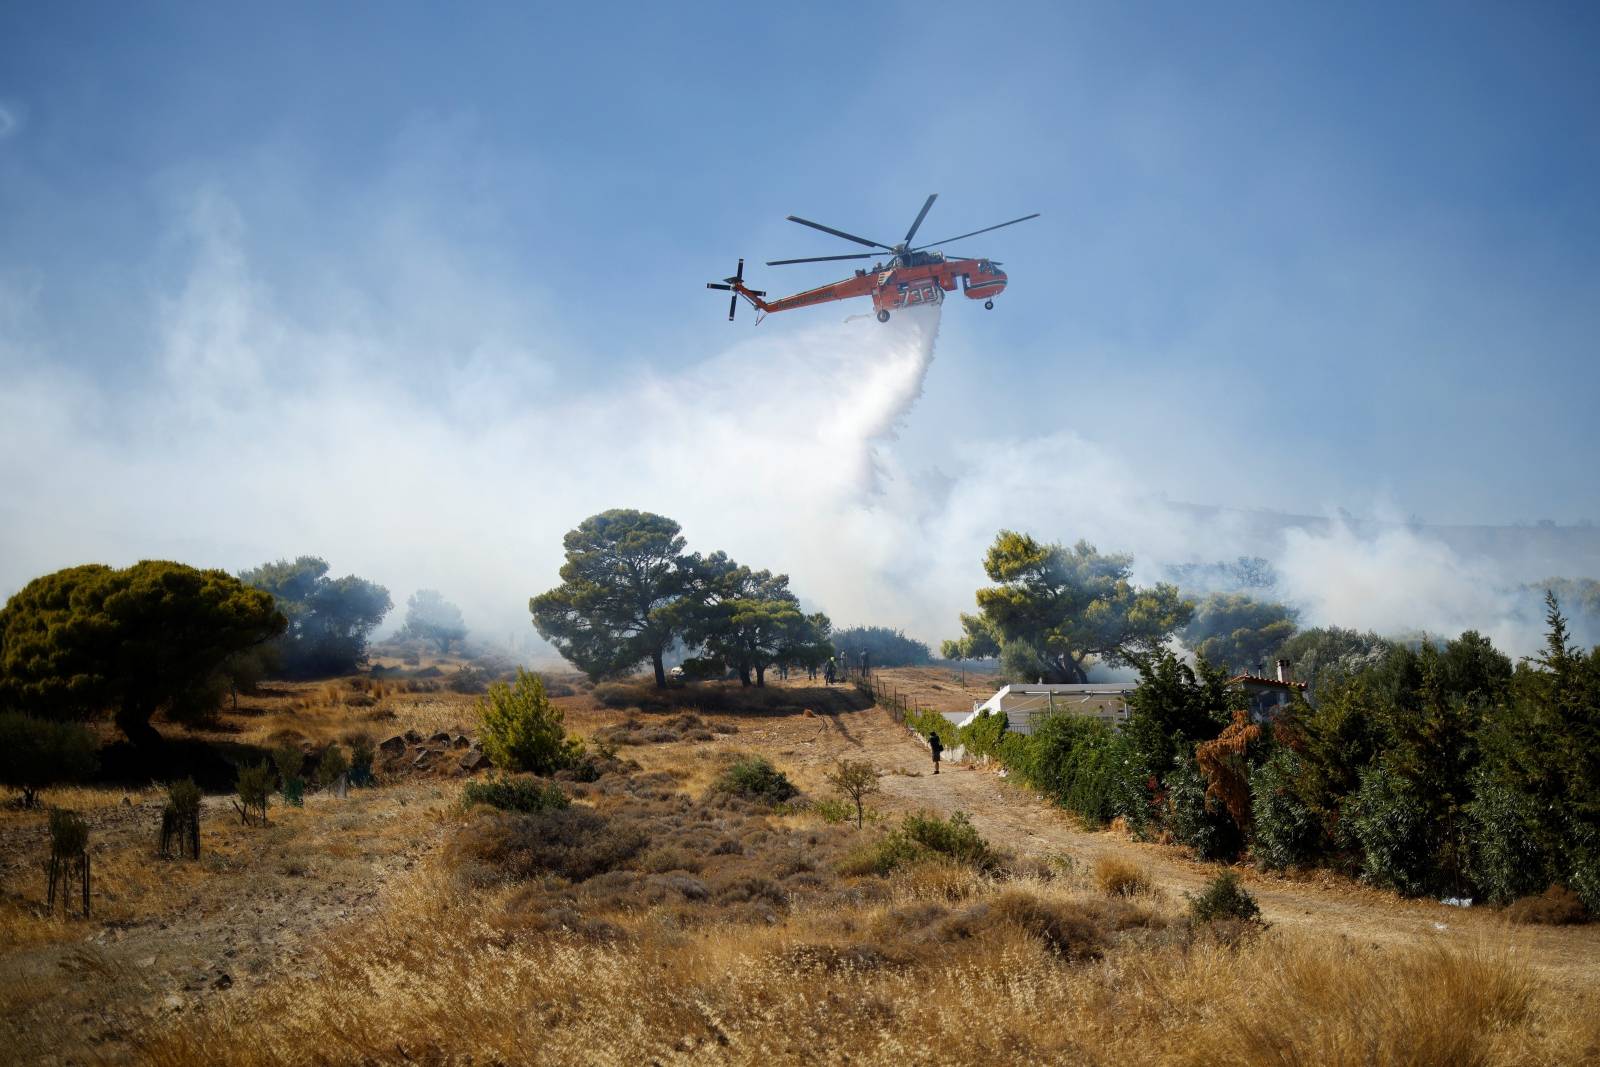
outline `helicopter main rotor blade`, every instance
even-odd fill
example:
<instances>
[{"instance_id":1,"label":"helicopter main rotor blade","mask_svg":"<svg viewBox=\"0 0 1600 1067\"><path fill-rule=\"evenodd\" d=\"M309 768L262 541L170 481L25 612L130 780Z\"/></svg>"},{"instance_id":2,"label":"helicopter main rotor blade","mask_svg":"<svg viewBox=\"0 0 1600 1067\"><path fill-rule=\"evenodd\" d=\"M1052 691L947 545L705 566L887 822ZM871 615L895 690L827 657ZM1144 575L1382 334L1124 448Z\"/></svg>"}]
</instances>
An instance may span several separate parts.
<instances>
[{"instance_id":1,"label":"helicopter main rotor blade","mask_svg":"<svg viewBox=\"0 0 1600 1067\"><path fill-rule=\"evenodd\" d=\"M832 261L881 258L879 253L862 253L831 256L802 258L776 261L767 261L767 266Z\"/></svg>"},{"instance_id":2,"label":"helicopter main rotor blade","mask_svg":"<svg viewBox=\"0 0 1600 1067\"><path fill-rule=\"evenodd\" d=\"M1039 217L1041 213L1036 213L982 229L920 246L912 251L918 251L941 244L946 244L958 240L999 229L1004 227Z\"/></svg>"},{"instance_id":3,"label":"helicopter main rotor blade","mask_svg":"<svg viewBox=\"0 0 1600 1067\"><path fill-rule=\"evenodd\" d=\"M734 293L730 298L729 321L734 321L736 308L738 303L738 294Z\"/></svg>"},{"instance_id":4,"label":"helicopter main rotor blade","mask_svg":"<svg viewBox=\"0 0 1600 1067\"><path fill-rule=\"evenodd\" d=\"M908 247L932 206L938 194L931 193L908 231L903 243Z\"/></svg>"},{"instance_id":5,"label":"helicopter main rotor blade","mask_svg":"<svg viewBox=\"0 0 1600 1067\"><path fill-rule=\"evenodd\" d=\"M787 220L863 245L893 251L892 247L829 227L815 222L791 215L787 216Z\"/></svg>"}]
</instances>

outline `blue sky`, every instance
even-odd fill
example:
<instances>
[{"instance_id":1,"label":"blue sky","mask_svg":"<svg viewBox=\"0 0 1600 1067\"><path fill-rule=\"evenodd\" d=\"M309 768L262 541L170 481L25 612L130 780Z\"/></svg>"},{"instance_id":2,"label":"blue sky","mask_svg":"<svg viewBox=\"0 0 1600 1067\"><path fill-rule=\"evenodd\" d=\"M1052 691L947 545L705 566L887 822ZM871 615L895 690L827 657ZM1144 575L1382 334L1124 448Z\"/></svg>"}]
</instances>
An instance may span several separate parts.
<instances>
[{"instance_id":1,"label":"blue sky","mask_svg":"<svg viewBox=\"0 0 1600 1067\"><path fill-rule=\"evenodd\" d=\"M175 451L208 447L166 405L203 371L228 377L208 399L256 406L319 366L319 346L338 346L351 382L383 380L416 409L487 427L524 409L559 421L563 406L659 382L670 392L744 343L801 343L836 307L728 325L720 301L701 287L746 256L757 284L781 292L830 280L828 265L766 269L759 260L854 250L782 220L793 212L889 241L902 233L927 192L941 196L922 233L952 235L1037 210L1043 218L959 245L1004 261L1013 283L995 308L947 307L919 401L903 410L897 452L906 479L939 481L993 442L1070 432L1142 493L1227 506L1413 515L1438 523L1600 519L1597 340L1600 326L1600 17L1583 4L1310 6L1271 4L932 5L339 5L59 5L6 5L0 22L0 369L74 409L27 403L80 447L87 438L146 457L145 478L175 477L142 438L159 422ZM90 518L11 465L0 486L81 528L116 529L115 513ZM204 534L199 552L226 560L259 546ZM81 483L124 477L91 455L78 459ZM202 304L210 317L179 344L173 323ZM50 552L12 540L9 551L44 563ZM243 378L228 348L251 349ZM244 330L228 308L254 309Z\"/></svg>"}]
</instances>

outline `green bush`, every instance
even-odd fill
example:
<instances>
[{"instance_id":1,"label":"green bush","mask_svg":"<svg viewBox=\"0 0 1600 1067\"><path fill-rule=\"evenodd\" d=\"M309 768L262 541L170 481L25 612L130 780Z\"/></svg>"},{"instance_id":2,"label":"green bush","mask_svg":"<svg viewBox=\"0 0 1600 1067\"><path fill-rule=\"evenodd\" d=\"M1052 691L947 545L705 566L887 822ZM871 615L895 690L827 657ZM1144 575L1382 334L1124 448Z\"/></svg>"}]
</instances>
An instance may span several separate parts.
<instances>
[{"instance_id":1,"label":"green bush","mask_svg":"<svg viewBox=\"0 0 1600 1067\"><path fill-rule=\"evenodd\" d=\"M302 774L306 756L297 745L287 742L273 749L272 758L278 774L280 793L287 803L298 806L303 802L305 783Z\"/></svg>"},{"instance_id":2,"label":"green bush","mask_svg":"<svg viewBox=\"0 0 1600 1067\"><path fill-rule=\"evenodd\" d=\"M797 795L798 791L784 774L763 757L752 755L737 760L722 773L713 785L715 791L776 803L786 801Z\"/></svg>"},{"instance_id":3,"label":"green bush","mask_svg":"<svg viewBox=\"0 0 1600 1067\"><path fill-rule=\"evenodd\" d=\"M1198 923L1208 924L1221 920L1232 920L1251 923L1260 923L1260 909L1253 896L1239 884L1237 876L1231 871L1223 871L1198 894L1190 898L1189 911L1191 918Z\"/></svg>"},{"instance_id":4,"label":"green bush","mask_svg":"<svg viewBox=\"0 0 1600 1067\"><path fill-rule=\"evenodd\" d=\"M1537 893L1550 882L1551 860L1539 846L1532 829L1538 825L1538 813L1533 811L1526 795L1506 788L1481 774L1475 782L1475 797L1467 807L1473 848L1471 876L1479 894L1487 903L1504 904Z\"/></svg>"},{"instance_id":5,"label":"green bush","mask_svg":"<svg viewBox=\"0 0 1600 1067\"><path fill-rule=\"evenodd\" d=\"M1256 862L1267 869L1280 870L1304 864L1312 859L1318 838L1319 826L1312 812L1296 793L1294 785L1300 760L1291 749L1280 748L1250 774L1250 784L1254 830L1251 853Z\"/></svg>"},{"instance_id":6,"label":"green bush","mask_svg":"<svg viewBox=\"0 0 1600 1067\"><path fill-rule=\"evenodd\" d=\"M1363 877L1375 885L1390 888L1404 895L1414 896L1426 893L1432 879L1430 828L1426 812L1402 777L1379 765L1361 773L1359 791L1347 802L1345 822L1350 834L1361 850Z\"/></svg>"},{"instance_id":7,"label":"green bush","mask_svg":"<svg viewBox=\"0 0 1600 1067\"><path fill-rule=\"evenodd\" d=\"M377 751L371 736L364 733L359 733L347 738L351 751L350 757L349 782L353 787L363 787L372 784L374 778L372 768Z\"/></svg>"},{"instance_id":8,"label":"green bush","mask_svg":"<svg viewBox=\"0 0 1600 1067\"><path fill-rule=\"evenodd\" d=\"M879 875L886 876L896 870L932 858L932 853L898 832L892 831L873 844L860 847L845 857L838 866L838 873L845 876Z\"/></svg>"},{"instance_id":9,"label":"green bush","mask_svg":"<svg viewBox=\"0 0 1600 1067\"><path fill-rule=\"evenodd\" d=\"M22 790L24 807L34 807L39 790L54 784L86 778L95 771L97 746L93 734L79 725L33 718L15 713L2 713L0 717L0 782Z\"/></svg>"},{"instance_id":10,"label":"green bush","mask_svg":"<svg viewBox=\"0 0 1600 1067\"><path fill-rule=\"evenodd\" d=\"M463 805L483 804L502 810L527 813L554 810L567 807L571 801L558 785L530 776L507 776L501 775L482 781L468 781L463 790Z\"/></svg>"},{"instance_id":11,"label":"green bush","mask_svg":"<svg viewBox=\"0 0 1600 1067\"><path fill-rule=\"evenodd\" d=\"M346 775L350 769L350 763L343 751L337 744L330 744L324 751L317 765L315 776L317 784L320 788L326 789L332 786L342 775Z\"/></svg>"},{"instance_id":12,"label":"green bush","mask_svg":"<svg viewBox=\"0 0 1600 1067\"><path fill-rule=\"evenodd\" d=\"M1563 852L1565 877L1590 913L1600 914L1600 827L1573 816L1568 819Z\"/></svg>"},{"instance_id":13,"label":"green bush","mask_svg":"<svg viewBox=\"0 0 1600 1067\"><path fill-rule=\"evenodd\" d=\"M958 811L947 821L925 811L906 815L901 825L878 840L851 853L840 865L839 873L846 875L887 874L906 866L936 858L943 858L985 871L998 870L1002 858L977 831L966 814Z\"/></svg>"},{"instance_id":14,"label":"green bush","mask_svg":"<svg viewBox=\"0 0 1600 1067\"><path fill-rule=\"evenodd\" d=\"M1097 719L1067 714L1058 714L1044 718L1020 753L1022 758L1015 768L1032 787L1091 824L1102 825L1118 815L1132 814L1142 807L1140 783L1133 776L1127 744L1114 729ZM1003 757L1019 751L1002 740L998 748Z\"/></svg>"},{"instance_id":15,"label":"green bush","mask_svg":"<svg viewBox=\"0 0 1600 1067\"><path fill-rule=\"evenodd\" d=\"M811 812L828 823L837 824L854 821L856 817L856 810L854 804L842 798L829 797L819 799L813 802L810 807Z\"/></svg>"},{"instance_id":16,"label":"green bush","mask_svg":"<svg viewBox=\"0 0 1600 1067\"><path fill-rule=\"evenodd\" d=\"M239 799L235 806L240 813L242 821L248 824L254 816L265 826L273 778L271 769L265 761L258 765L241 767L238 772L236 788Z\"/></svg>"},{"instance_id":17,"label":"green bush","mask_svg":"<svg viewBox=\"0 0 1600 1067\"><path fill-rule=\"evenodd\" d=\"M899 832L911 841L931 851L965 864L983 868L994 867L996 857L987 842L979 833L965 812L957 811L947 821L931 813L919 811L904 817Z\"/></svg>"},{"instance_id":18,"label":"green bush","mask_svg":"<svg viewBox=\"0 0 1600 1067\"><path fill-rule=\"evenodd\" d=\"M76 812L64 809L51 809L49 816L49 830L53 857L68 858L80 855L86 851L88 839L88 827L86 821Z\"/></svg>"},{"instance_id":19,"label":"green bush","mask_svg":"<svg viewBox=\"0 0 1600 1067\"><path fill-rule=\"evenodd\" d=\"M1000 753L1000 746L1006 736L1008 727L1008 716L1002 713L985 712L977 717L973 722L959 731L960 742L971 755L978 756L998 757Z\"/></svg>"},{"instance_id":20,"label":"green bush","mask_svg":"<svg viewBox=\"0 0 1600 1067\"><path fill-rule=\"evenodd\" d=\"M167 808L179 819L190 819L197 816L201 802L201 792L192 778L187 778L169 783L167 787Z\"/></svg>"},{"instance_id":21,"label":"green bush","mask_svg":"<svg viewBox=\"0 0 1600 1067\"><path fill-rule=\"evenodd\" d=\"M1194 760L1190 759L1181 764L1167 776L1167 824L1177 842L1191 847L1200 860L1230 860L1237 855L1242 845L1242 838L1238 828L1221 804L1208 805L1205 798L1205 781Z\"/></svg>"},{"instance_id":22,"label":"green bush","mask_svg":"<svg viewBox=\"0 0 1600 1067\"><path fill-rule=\"evenodd\" d=\"M480 737L483 750L497 769L507 772L527 772L546 776L574 763L582 753L582 743L566 736L563 712L549 701L540 676L519 668L515 684L494 683L479 705Z\"/></svg>"},{"instance_id":23,"label":"green bush","mask_svg":"<svg viewBox=\"0 0 1600 1067\"><path fill-rule=\"evenodd\" d=\"M927 709L911 709L905 716L905 725L925 738L931 734L936 734L946 749L960 746L962 742L960 732L943 714Z\"/></svg>"}]
</instances>

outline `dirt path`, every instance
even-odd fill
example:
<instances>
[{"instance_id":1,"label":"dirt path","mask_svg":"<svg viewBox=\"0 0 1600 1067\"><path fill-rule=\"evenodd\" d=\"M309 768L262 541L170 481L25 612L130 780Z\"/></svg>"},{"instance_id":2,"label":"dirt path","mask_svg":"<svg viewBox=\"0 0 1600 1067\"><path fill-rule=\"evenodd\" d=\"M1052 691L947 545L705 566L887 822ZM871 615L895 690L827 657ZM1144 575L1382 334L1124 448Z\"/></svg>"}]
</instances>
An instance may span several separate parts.
<instances>
[{"instance_id":1,"label":"dirt path","mask_svg":"<svg viewBox=\"0 0 1600 1067\"><path fill-rule=\"evenodd\" d=\"M944 814L966 811L983 834L998 845L1030 855L1064 854L1085 870L1101 855L1119 856L1147 867L1159 889L1175 897L1198 889L1218 872L1218 865L1194 861L1180 848L1136 842L1112 832L1083 830L1070 815L1042 801L1033 791L1007 781L994 771L949 764L935 777L928 750L879 708L870 710L773 725L762 740L777 745L779 758L800 764L808 785L820 784L821 771L839 756L870 760L882 770L880 807L896 811L924 808ZM1512 926L1493 910L1456 908L1428 900L1405 900L1323 871L1295 880L1240 867L1235 869L1260 904L1266 921L1286 927L1301 927L1381 946L1446 942L1508 948L1575 994L1593 998L1600 975L1600 924L1583 927ZM746 741L756 741L761 731L748 731Z\"/></svg>"},{"instance_id":2,"label":"dirt path","mask_svg":"<svg viewBox=\"0 0 1600 1067\"><path fill-rule=\"evenodd\" d=\"M43 940L20 946L0 946L0 1046L7 1050L1 1061L57 1064L116 1062L131 1057L139 1032L154 1021L196 1009L214 998L241 996L268 979L295 972L324 932L378 909L386 888L437 842L439 824L433 813L445 802L431 783L354 792L345 800L313 795L300 810L273 807L268 828L243 828L220 797L205 802L201 861L164 861L154 857L153 827L159 822L159 800L91 813L91 846L95 864L95 915L42 931ZM8 885L38 896L31 869L45 842L42 827L13 823L0 829L0 863Z\"/></svg>"}]
</instances>

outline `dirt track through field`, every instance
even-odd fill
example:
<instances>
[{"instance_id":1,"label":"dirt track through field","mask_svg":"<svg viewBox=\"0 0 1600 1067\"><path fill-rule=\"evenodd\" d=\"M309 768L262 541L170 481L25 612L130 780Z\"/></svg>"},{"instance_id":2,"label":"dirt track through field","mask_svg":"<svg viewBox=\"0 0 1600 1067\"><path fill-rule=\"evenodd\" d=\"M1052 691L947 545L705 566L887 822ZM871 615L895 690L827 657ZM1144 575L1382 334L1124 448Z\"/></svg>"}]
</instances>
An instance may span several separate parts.
<instances>
[{"instance_id":1,"label":"dirt track through field","mask_svg":"<svg viewBox=\"0 0 1600 1067\"><path fill-rule=\"evenodd\" d=\"M1158 889L1176 898L1196 891L1221 868L1192 860L1180 848L1133 841L1115 832L1083 830L1069 814L1044 802L1030 789L1007 781L994 770L947 763L936 777L927 748L881 709L772 722L771 726L747 728L739 739L771 746L779 763L798 764L809 788L819 788L821 772L837 758L868 759L882 771L879 807L897 812L924 809L946 814L965 810L985 837L1002 847L1033 856L1064 855L1087 871L1098 856L1118 856L1146 867ZM1354 939L1376 947L1440 943L1508 948L1576 996L1600 1002L1600 924L1575 928L1508 925L1497 910L1457 908L1430 900L1405 900L1323 871L1294 880L1240 867L1235 870L1257 899L1267 922Z\"/></svg>"}]
</instances>

